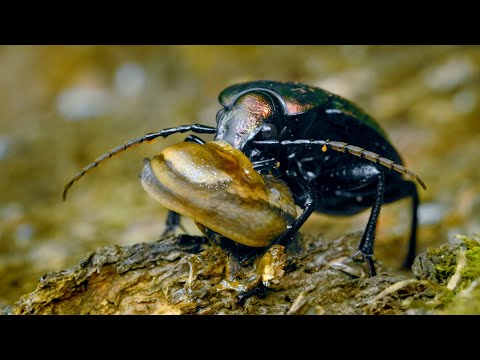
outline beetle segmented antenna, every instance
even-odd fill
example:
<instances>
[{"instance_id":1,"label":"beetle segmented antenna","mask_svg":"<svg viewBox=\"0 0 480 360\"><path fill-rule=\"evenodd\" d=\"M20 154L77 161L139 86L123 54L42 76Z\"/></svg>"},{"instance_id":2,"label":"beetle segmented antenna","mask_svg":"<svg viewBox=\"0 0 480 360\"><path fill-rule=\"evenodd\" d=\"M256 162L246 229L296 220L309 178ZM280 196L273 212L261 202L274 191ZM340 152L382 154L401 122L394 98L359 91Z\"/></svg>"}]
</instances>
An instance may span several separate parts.
<instances>
[{"instance_id":1,"label":"beetle segmented antenna","mask_svg":"<svg viewBox=\"0 0 480 360\"><path fill-rule=\"evenodd\" d=\"M369 151L363 148L352 145L342 142L323 140L286 140L282 141L274 140L262 140L260 141L254 141L254 144L259 145L322 145L322 151L325 152L328 147L332 149L343 153L347 152L358 157L364 158L375 163L377 163L390 169L409 176L419 183L424 190L426 190L427 186L419 176L405 167L379 155L379 154Z\"/></svg>"},{"instance_id":2,"label":"beetle segmented antenna","mask_svg":"<svg viewBox=\"0 0 480 360\"><path fill-rule=\"evenodd\" d=\"M91 170L112 157L126 150L137 146L144 142L151 142L160 136L164 138L176 133L184 133L190 131L197 133L210 134L216 134L217 128L199 124L193 124L191 125L184 125L176 127L164 129L156 132L148 133L140 137L128 141L114 148L102 155L85 167L70 180L66 185L63 192L63 199L65 202L67 193L74 183L76 182Z\"/></svg>"}]
</instances>

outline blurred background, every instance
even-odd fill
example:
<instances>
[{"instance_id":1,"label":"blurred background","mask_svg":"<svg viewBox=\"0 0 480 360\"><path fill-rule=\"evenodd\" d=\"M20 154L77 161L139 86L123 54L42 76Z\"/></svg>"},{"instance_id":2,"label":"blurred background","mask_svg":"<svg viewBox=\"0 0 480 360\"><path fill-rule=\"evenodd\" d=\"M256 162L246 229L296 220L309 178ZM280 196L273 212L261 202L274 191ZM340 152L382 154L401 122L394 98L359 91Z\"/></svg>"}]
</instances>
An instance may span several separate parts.
<instances>
[{"instance_id":1,"label":"blurred background","mask_svg":"<svg viewBox=\"0 0 480 360\"><path fill-rule=\"evenodd\" d=\"M61 198L64 186L80 169L108 150L130 139L162 128L191 123L215 124L215 116L220 107L217 94L233 83L261 79L299 81L331 91L352 100L376 119L387 132L409 168L420 175L428 186L427 192L419 188L421 198L419 240L419 251L447 242L455 241L454 235L480 233L480 46L167 46L0 46L0 307L13 304L22 295L33 291L43 274L74 266L91 251L106 245L122 245L155 241L163 231L166 210L147 195L138 179L144 157L151 157L161 149L182 140L185 135L177 135L128 151L91 172L72 187L65 203ZM411 216L410 200L404 200L382 207L376 246L376 258L397 272L406 250ZM337 218L316 214L309 219L301 232L317 234L331 240L348 232L364 231L369 211L353 217ZM200 234L191 220L183 219L182 225L189 233Z\"/></svg>"}]
</instances>

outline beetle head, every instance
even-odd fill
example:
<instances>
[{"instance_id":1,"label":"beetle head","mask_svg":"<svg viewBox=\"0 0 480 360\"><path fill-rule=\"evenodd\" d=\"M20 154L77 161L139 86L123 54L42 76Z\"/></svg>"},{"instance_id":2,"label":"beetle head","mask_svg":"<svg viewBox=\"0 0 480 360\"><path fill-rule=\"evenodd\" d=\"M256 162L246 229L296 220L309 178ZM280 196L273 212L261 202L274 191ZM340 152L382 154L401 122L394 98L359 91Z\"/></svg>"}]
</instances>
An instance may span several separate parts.
<instances>
[{"instance_id":1,"label":"beetle head","mask_svg":"<svg viewBox=\"0 0 480 360\"><path fill-rule=\"evenodd\" d=\"M236 99L232 106L221 109L217 115L217 134L214 140L222 140L227 142L237 149L243 150L247 142L255 138L259 140L265 140L273 138L277 136L277 130L274 121L278 124L278 117L283 115L281 104L277 97L273 96L268 92L259 90L253 90L243 94Z\"/></svg>"}]
</instances>

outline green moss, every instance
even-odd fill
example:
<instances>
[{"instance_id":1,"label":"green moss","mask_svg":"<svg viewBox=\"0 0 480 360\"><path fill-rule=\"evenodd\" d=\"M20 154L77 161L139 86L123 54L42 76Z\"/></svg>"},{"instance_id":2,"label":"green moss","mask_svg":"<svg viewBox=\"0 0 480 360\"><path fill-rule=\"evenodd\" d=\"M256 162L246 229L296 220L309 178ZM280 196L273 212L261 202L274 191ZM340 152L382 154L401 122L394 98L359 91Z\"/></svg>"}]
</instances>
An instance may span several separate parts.
<instances>
[{"instance_id":1,"label":"green moss","mask_svg":"<svg viewBox=\"0 0 480 360\"><path fill-rule=\"evenodd\" d=\"M466 288L475 280L480 277L480 237L474 235L471 237L461 235L457 235L456 238L462 241L461 242L457 251L457 258L464 257L463 264L457 265L454 271L459 271L460 278L453 292L457 293ZM460 269L456 270L458 266Z\"/></svg>"},{"instance_id":2,"label":"green moss","mask_svg":"<svg viewBox=\"0 0 480 360\"><path fill-rule=\"evenodd\" d=\"M468 266L462 271L462 276L466 279L473 280L479 277L480 277L480 246L476 246L466 252L467 262Z\"/></svg>"},{"instance_id":3,"label":"green moss","mask_svg":"<svg viewBox=\"0 0 480 360\"><path fill-rule=\"evenodd\" d=\"M473 237L461 236L457 236L458 239L462 240L462 244L466 249L464 255L466 260L463 269L460 271L461 279L454 291L455 292L455 296L440 313L443 314L480 314L480 238L477 234Z\"/></svg>"},{"instance_id":4,"label":"green moss","mask_svg":"<svg viewBox=\"0 0 480 360\"><path fill-rule=\"evenodd\" d=\"M435 263L435 271L436 269L435 278L437 283L442 284L446 284L451 276L455 273L455 270L457 266L457 256L456 252L451 250L448 245L444 245L439 248L434 249L430 251L432 259Z\"/></svg>"},{"instance_id":5,"label":"green moss","mask_svg":"<svg viewBox=\"0 0 480 360\"><path fill-rule=\"evenodd\" d=\"M480 314L480 238L477 234L471 237L460 235L455 236L461 241L460 246L460 256L464 256L463 264L459 263L458 267L463 266L461 269L457 270L460 274L460 278L452 292L453 296L446 301L444 308L440 313L445 314Z\"/></svg>"},{"instance_id":6,"label":"green moss","mask_svg":"<svg viewBox=\"0 0 480 360\"><path fill-rule=\"evenodd\" d=\"M459 315L480 314L480 283L479 278L471 283L469 287L459 292L455 297L443 310L438 312L440 314Z\"/></svg>"},{"instance_id":7,"label":"green moss","mask_svg":"<svg viewBox=\"0 0 480 360\"><path fill-rule=\"evenodd\" d=\"M476 235L470 236L457 235L458 243L454 245L446 244L436 248L431 248L417 257L412 270L417 279L431 284L428 290L416 294L416 299L407 305L410 309L414 308L435 313L480 313L480 278L480 238Z\"/></svg>"}]
</instances>

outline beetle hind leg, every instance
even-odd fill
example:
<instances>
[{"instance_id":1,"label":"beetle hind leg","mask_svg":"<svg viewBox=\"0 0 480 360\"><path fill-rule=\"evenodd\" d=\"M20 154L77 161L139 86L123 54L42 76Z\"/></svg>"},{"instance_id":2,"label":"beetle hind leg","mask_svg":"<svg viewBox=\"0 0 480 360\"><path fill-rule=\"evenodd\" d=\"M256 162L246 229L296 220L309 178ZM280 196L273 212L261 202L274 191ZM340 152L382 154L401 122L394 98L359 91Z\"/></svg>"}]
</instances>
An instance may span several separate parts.
<instances>
[{"instance_id":1,"label":"beetle hind leg","mask_svg":"<svg viewBox=\"0 0 480 360\"><path fill-rule=\"evenodd\" d=\"M390 186L389 192L385 194L385 203L389 203L403 198L410 197L412 198L412 216L409 241L408 246L408 251L404 261L403 266L406 269L410 269L416 256L417 246L417 237L418 215L419 198L417 186L414 182L407 180L403 180L394 186Z\"/></svg>"},{"instance_id":2,"label":"beetle hind leg","mask_svg":"<svg viewBox=\"0 0 480 360\"><path fill-rule=\"evenodd\" d=\"M409 181L409 185L408 186L410 193L412 197L412 216L411 229L409 243L408 248L408 252L403 265L404 268L410 269L413 264L416 254L416 243L418 220L418 213L419 199L418 192L417 188L413 182Z\"/></svg>"},{"instance_id":3,"label":"beetle hind leg","mask_svg":"<svg viewBox=\"0 0 480 360\"><path fill-rule=\"evenodd\" d=\"M385 183L385 179L384 174L381 170L378 174L378 178L376 190L376 194L374 202L370 216L365 230L360 243L358 250L354 256L361 254L363 258L367 263L369 271L370 276L375 276L376 272L373 260L374 250L374 245L376 230L377 223L380 212L381 206L384 201Z\"/></svg>"},{"instance_id":4,"label":"beetle hind leg","mask_svg":"<svg viewBox=\"0 0 480 360\"><path fill-rule=\"evenodd\" d=\"M412 218L410 228L410 233L407 253L404 261L402 267L406 269L410 269L416 256L417 246L418 207L419 203L418 189L415 183L409 180L402 179L389 183L388 187L385 191L383 204L388 204L405 198L412 197ZM374 240L368 234L369 225L367 223L367 228L362 239L362 241L358 251L354 254L354 258L358 257L369 262L368 258L362 250L369 250L369 243ZM376 197L370 197L370 190L363 193L342 191L339 193L346 199L357 197L364 198L365 203L372 201L376 204L378 196L378 190ZM373 213L369 220L369 224L372 219Z\"/></svg>"}]
</instances>

